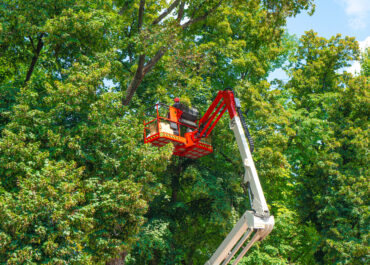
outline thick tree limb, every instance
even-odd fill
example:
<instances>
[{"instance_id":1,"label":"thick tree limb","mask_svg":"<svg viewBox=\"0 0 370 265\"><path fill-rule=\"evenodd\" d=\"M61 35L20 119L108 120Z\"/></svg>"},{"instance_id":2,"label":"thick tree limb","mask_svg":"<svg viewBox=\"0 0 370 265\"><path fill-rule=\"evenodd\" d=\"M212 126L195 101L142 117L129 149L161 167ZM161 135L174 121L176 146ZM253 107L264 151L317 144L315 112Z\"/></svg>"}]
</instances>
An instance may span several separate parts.
<instances>
[{"instance_id":1,"label":"thick tree limb","mask_svg":"<svg viewBox=\"0 0 370 265\"><path fill-rule=\"evenodd\" d=\"M130 102L139 85L140 85L145 75L150 72L155 65L161 58L165 53L167 49L166 47L162 47L146 65L144 67L145 55L140 55L139 60L138 67L134 77L126 91L126 97L122 102L123 105L128 105Z\"/></svg>"},{"instance_id":2,"label":"thick tree limb","mask_svg":"<svg viewBox=\"0 0 370 265\"><path fill-rule=\"evenodd\" d=\"M139 56L138 67L135 73L134 77L130 83L126 91L126 98L122 98L122 104L124 105L128 105L128 104L131 100L137 88L140 84L141 83L144 76L143 72L145 60L145 54L143 54ZM138 31L140 34L142 28L144 13L145 4L145 0L141 0L140 2L138 18Z\"/></svg>"},{"instance_id":3,"label":"thick tree limb","mask_svg":"<svg viewBox=\"0 0 370 265\"><path fill-rule=\"evenodd\" d=\"M126 97L122 102L123 105L128 105L132 98L137 88L141 83L144 76L143 72L145 59L145 55L140 55L139 58L138 67L136 71L135 75L128 87L126 91Z\"/></svg>"},{"instance_id":4,"label":"thick tree limb","mask_svg":"<svg viewBox=\"0 0 370 265\"><path fill-rule=\"evenodd\" d=\"M128 105L137 89L141 83L145 75L151 71L156 64L163 56L167 50L168 47L162 46L157 52L151 60L144 66L145 55L140 55L139 60L138 67L134 77L130 83L126 91L126 98L122 99L122 105ZM162 13L159 17L152 22L152 26L153 25L157 24L170 13L172 12L172 10L180 4L178 16L177 20L180 22L184 12L185 2L180 0L175 0L167 10ZM205 19L221 5L222 1L223 0L219 0L217 4L210 9L205 12L201 17L193 18L181 26L183 30L184 29L197 22L201 21ZM140 0L139 16L139 20L138 27L140 32L142 24L142 19L144 10L145 0Z\"/></svg>"},{"instance_id":5,"label":"thick tree limb","mask_svg":"<svg viewBox=\"0 0 370 265\"><path fill-rule=\"evenodd\" d=\"M34 54L32 58L30 66L25 78L24 85L26 85L26 84L30 79L34 70L34 68L36 64L39 57L39 56L44 44L42 40L44 33L41 33L39 37L38 36L38 41L36 49L34 50Z\"/></svg>"},{"instance_id":6,"label":"thick tree limb","mask_svg":"<svg viewBox=\"0 0 370 265\"><path fill-rule=\"evenodd\" d=\"M152 22L152 25L156 25L157 24L170 13L179 5L180 1L181 0L175 0L169 7L169 8L164 11L161 15Z\"/></svg>"},{"instance_id":7,"label":"thick tree limb","mask_svg":"<svg viewBox=\"0 0 370 265\"><path fill-rule=\"evenodd\" d=\"M181 1L181 5L180 3L178 14L177 20L180 24L180 22L182 19L184 14L185 2L186 1Z\"/></svg>"},{"instance_id":8,"label":"thick tree limb","mask_svg":"<svg viewBox=\"0 0 370 265\"><path fill-rule=\"evenodd\" d=\"M34 51L37 49L35 48L33 40L31 36L28 36L29 39L33 50Z\"/></svg>"},{"instance_id":9,"label":"thick tree limb","mask_svg":"<svg viewBox=\"0 0 370 265\"><path fill-rule=\"evenodd\" d=\"M144 73L144 75L151 71L154 66L162 57L165 53L167 49L166 47L161 47L159 50L149 62L145 65L143 73Z\"/></svg>"},{"instance_id":10,"label":"thick tree limb","mask_svg":"<svg viewBox=\"0 0 370 265\"><path fill-rule=\"evenodd\" d=\"M138 20L138 31L140 32L142 27L144 14L145 0L141 0L140 3L139 9Z\"/></svg>"},{"instance_id":11,"label":"thick tree limb","mask_svg":"<svg viewBox=\"0 0 370 265\"><path fill-rule=\"evenodd\" d=\"M202 16L195 18L190 19L189 21L182 25L180 26L184 29L188 27L193 24L206 19L210 13L211 14L213 12L221 5L222 1L223 0L220 0L216 5L204 13Z\"/></svg>"}]
</instances>

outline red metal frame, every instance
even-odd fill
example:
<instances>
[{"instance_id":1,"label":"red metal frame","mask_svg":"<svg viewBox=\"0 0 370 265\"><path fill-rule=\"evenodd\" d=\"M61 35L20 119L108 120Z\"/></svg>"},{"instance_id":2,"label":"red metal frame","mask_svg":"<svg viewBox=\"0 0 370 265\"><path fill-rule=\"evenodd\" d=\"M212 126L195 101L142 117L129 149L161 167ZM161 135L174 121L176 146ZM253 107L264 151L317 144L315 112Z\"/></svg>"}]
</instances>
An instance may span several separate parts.
<instances>
[{"instance_id":1,"label":"red metal frame","mask_svg":"<svg viewBox=\"0 0 370 265\"><path fill-rule=\"evenodd\" d=\"M175 145L184 144L186 143L186 138L180 135L175 135L161 130L161 121L166 121L169 123L176 123L179 133L181 126L185 126L194 130L197 128L195 127L189 126L182 123L178 121L182 113L182 111L171 106L164 105L164 104L159 103L155 105L156 113L156 117L153 119L147 122L144 121L144 143L151 143L154 145L161 147L170 142L173 142ZM147 125L156 122L157 132L149 136L147 134L147 130L151 130ZM159 112L159 107L166 107L169 118L161 116Z\"/></svg>"},{"instance_id":2,"label":"red metal frame","mask_svg":"<svg viewBox=\"0 0 370 265\"><path fill-rule=\"evenodd\" d=\"M172 106L168 106L168 112L169 118L166 118L159 115L159 106L166 106L162 104L156 104L156 118L148 122L144 122L144 143L151 143L156 146L161 147L170 142L174 143L174 149L173 154L176 155L196 159L213 152L213 147L202 139L207 139L214 128L227 109L231 119L238 115L235 109L235 99L232 91L226 90L224 91L219 91L216 97L202 118L198 122L198 128L183 124L179 122L179 118L181 117L182 111ZM178 129L179 135L171 134L167 132L161 132L160 123L161 125L161 120L165 120L171 123L176 123ZM156 121L157 123L157 133L147 136L146 131L150 129L148 125ZM194 130L186 133L181 137L181 127L185 127Z\"/></svg>"}]
</instances>

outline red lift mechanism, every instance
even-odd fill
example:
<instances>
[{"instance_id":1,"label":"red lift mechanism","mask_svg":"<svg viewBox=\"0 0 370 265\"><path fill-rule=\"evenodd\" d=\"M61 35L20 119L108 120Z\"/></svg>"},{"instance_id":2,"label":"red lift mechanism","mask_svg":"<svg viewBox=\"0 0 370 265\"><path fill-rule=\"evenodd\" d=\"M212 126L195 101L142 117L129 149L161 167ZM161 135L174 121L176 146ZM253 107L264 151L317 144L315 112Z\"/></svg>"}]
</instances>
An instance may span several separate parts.
<instances>
[{"instance_id":1,"label":"red lift mechanism","mask_svg":"<svg viewBox=\"0 0 370 265\"><path fill-rule=\"evenodd\" d=\"M172 107L161 104L157 104L155 108L154 119L148 122L144 122L144 139L145 143L151 143L156 146L161 147L171 142L174 144L173 155L183 156L195 159L211 153L213 149L208 139L213 129L227 109L230 116L230 128L234 133L245 171L243 182L247 185L252 210L247 210L235 225L205 265L224 265L229 263L237 253L238 254L231 264L236 265L251 247L258 241L262 241L272 230L274 226L274 217L270 213L263 192L254 163L251 153L254 145L249 133L241 112L240 106L240 102L234 98L234 93L229 90L219 91L215 99L202 118L198 119L198 110L187 108L175 99L175 103ZM252 237L250 241L246 244L248 237Z\"/></svg>"},{"instance_id":2,"label":"red lift mechanism","mask_svg":"<svg viewBox=\"0 0 370 265\"><path fill-rule=\"evenodd\" d=\"M182 110L173 106L169 106L161 103L156 104L154 108L155 112L151 115L147 113L146 115L155 118L147 122L144 121L144 143L150 143L156 146L161 147L171 142L174 144L174 149L173 154L176 155L196 159L206 155L212 153L213 149L209 138L210 134L227 109L231 119L238 115L235 106L235 101L233 92L229 90L219 91L215 99L206 112L203 117L198 120L195 127L180 121L183 114ZM178 103L180 99L176 98L174 102Z\"/></svg>"}]
</instances>

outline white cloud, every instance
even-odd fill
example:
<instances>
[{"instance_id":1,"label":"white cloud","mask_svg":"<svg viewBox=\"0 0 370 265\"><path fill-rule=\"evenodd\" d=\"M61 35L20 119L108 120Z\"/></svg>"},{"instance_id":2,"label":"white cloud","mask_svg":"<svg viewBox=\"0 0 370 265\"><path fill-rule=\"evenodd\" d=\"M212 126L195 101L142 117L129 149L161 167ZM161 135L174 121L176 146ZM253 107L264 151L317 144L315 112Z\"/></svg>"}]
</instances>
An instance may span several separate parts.
<instances>
[{"instance_id":1,"label":"white cloud","mask_svg":"<svg viewBox=\"0 0 370 265\"><path fill-rule=\"evenodd\" d=\"M353 74L356 74L360 73L361 69L361 66L359 61L354 61L354 62L351 67L348 68L347 71ZM361 52L364 52L366 48L369 48L370 46L370 36L368 36L365 40L361 41L359 41L359 45Z\"/></svg>"},{"instance_id":2,"label":"white cloud","mask_svg":"<svg viewBox=\"0 0 370 265\"><path fill-rule=\"evenodd\" d=\"M346 4L347 5L346 12L351 15L356 15L363 12L364 10L367 11L368 11L370 5L368 0L344 0L344 1Z\"/></svg>"},{"instance_id":3,"label":"white cloud","mask_svg":"<svg viewBox=\"0 0 370 265\"><path fill-rule=\"evenodd\" d=\"M361 66L359 61L355 61L347 70L347 72L349 72L355 75L356 74L360 73L361 69Z\"/></svg>"},{"instance_id":4,"label":"white cloud","mask_svg":"<svg viewBox=\"0 0 370 265\"><path fill-rule=\"evenodd\" d=\"M354 29L363 29L367 27L367 25L370 21L369 22L370 10L370 1L368 0L339 0L341 4L345 6L345 12L348 17L348 21L350 26Z\"/></svg>"},{"instance_id":5,"label":"white cloud","mask_svg":"<svg viewBox=\"0 0 370 265\"><path fill-rule=\"evenodd\" d=\"M370 47L370 36L369 36L363 41L359 41L359 45L361 52L364 52L366 48Z\"/></svg>"}]
</instances>

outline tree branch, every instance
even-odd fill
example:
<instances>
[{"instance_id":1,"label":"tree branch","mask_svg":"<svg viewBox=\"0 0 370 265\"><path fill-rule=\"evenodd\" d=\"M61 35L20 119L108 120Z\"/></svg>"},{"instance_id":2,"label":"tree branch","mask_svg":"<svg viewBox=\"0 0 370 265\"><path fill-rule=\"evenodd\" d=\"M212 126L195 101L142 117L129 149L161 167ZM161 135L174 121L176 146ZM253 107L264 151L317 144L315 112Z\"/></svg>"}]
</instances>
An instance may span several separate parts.
<instances>
[{"instance_id":1,"label":"tree branch","mask_svg":"<svg viewBox=\"0 0 370 265\"><path fill-rule=\"evenodd\" d=\"M240 168L240 165L239 165L225 154L220 150L219 149L219 153L223 156L225 160L232 164L235 168L236 169ZM243 172L239 170L236 172L240 175L243 175Z\"/></svg>"},{"instance_id":2,"label":"tree branch","mask_svg":"<svg viewBox=\"0 0 370 265\"><path fill-rule=\"evenodd\" d=\"M181 5L180 3L178 14L177 20L180 24L181 19L182 20L184 13L185 1L181 1Z\"/></svg>"},{"instance_id":3,"label":"tree branch","mask_svg":"<svg viewBox=\"0 0 370 265\"><path fill-rule=\"evenodd\" d=\"M34 50L34 54L32 58L30 66L25 78L24 85L26 85L28 81L29 81L34 70L34 68L39 57L39 55L42 49L44 44L42 40L44 33L41 33L39 37L38 36L38 41L36 49Z\"/></svg>"},{"instance_id":4,"label":"tree branch","mask_svg":"<svg viewBox=\"0 0 370 265\"><path fill-rule=\"evenodd\" d=\"M222 1L223 0L220 0L214 7L207 11L201 16L196 18L193 18L184 24L180 26L184 29L188 27L193 24L206 19L210 13L211 14L213 12L221 5Z\"/></svg>"},{"instance_id":5,"label":"tree branch","mask_svg":"<svg viewBox=\"0 0 370 265\"><path fill-rule=\"evenodd\" d=\"M162 46L159 50L149 62L145 65L143 73L144 73L144 75L151 71L151 70L154 66L162 57L165 53L167 49L167 47Z\"/></svg>"},{"instance_id":6,"label":"tree branch","mask_svg":"<svg viewBox=\"0 0 370 265\"><path fill-rule=\"evenodd\" d=\"M180 0L175 0L169 7L169 8L164 11L161 15L152 22L152 25L156 25L157 24L170 13L172 12L175 7L177 7L180 2Z\"/></svg>"},{"instance_id":7,"label":"tree branch","mask_svg":"<svg viewBox=\"0 0 370 265\"><path fill-rule=\"evenodd\" d=\"M145 59L145 55L140 55L139 60L138 67L134 77L126 91L126 97L122 102L123 105L128 105L130 102L139 85L140 85L145 75L150 72L155 65L162 57L165 53L167 49L166 47L161 47L159 50L149 62L144 66Z\"/></svg>"},{"instance_id":8,"label":"tree branch","mask_svg":"<svg viewBox=\"0 0 370 265\"><path fill-rule=\"evenodd\" d=\"M243 190L244 194L249 196L248 190L248 186L244 182L244 175L243 171L238 170L237 172L241 177L241 186ZM241 167L230 158L220 150L219 152L225 159L227 161L232 164L235 168L236 169L240 168Z\"/></svg>"},{"instance_id":9,"label":"tree branch","mask_svg":"<svg viewBox=\"0 0 370 265\"><path fill-rule=\"evenodd\" d=\"M124 105L128 105L132 98L137 88L140 84L141 83L144 76L143 72L145 60L145 54L139 55L138 66L134 77L130 83L126 91L126 98L122 98L122 104ZM145 0L140 0L139 12L138 17L138 31L140 34L142 28L144 13L145 4Z\"/></svg>"},{"instance_id":10,"label":"tree branch","mask_svg":"<svg viewBox=\"0 0 370 265\"><path fill-rule=\"evenodd\" d=\"M162 46L148 63L144 65L145 61L145 54L139 56L139 61L137 70L134 77L130 83L126 91L126 98L122 98L122 104L127 106L130 102L139 85L140 85L145 75L151 71L158 61L162 58L166 51L167 51L168 47ZM183 15L185 5L185 1L179 2L182 0L175 0L167 10L162 13L159 17L152 22L152 25L158 24L161 20L169 14L174 8L180 4L178 17L178 21L181 21L181 18ZM221 4L223 0L220 0L216 5L204 13L202 16L192 19L183 25L180 26L184 29L193 24L200 21L206 19L208 15L215 11ZM141 30L143 19L143 15L145 2L146 1L142 0L140 1L138 25L139 33Z\"/></svg>"},{"instance_id":11,"label":"tree branch","mask_svg":"<svg viewBox=\"0 0 370 265\"><path fill-rule=\"evenodd\" d=\"M37 49L35 48L33 40L31 36L28 36L29 39L33 50L34 51Z\"/></svg>"},{"instance_id":12,"label":"tree branch","mask_svg":"<svg viewBox=\"0 0 370 265\"><path fill-rule=\"evenodd\" d=\"M128 87L126 91L126 98L122 100L122 104L124 105L128 105L130 102L137 88L141 83L144 76L143 72L145 59L145 55L140 55L139 58L138 67L136 71L135 75Z\"/></svg>"},{"instance_id":13,"label":"tree branch","mask_svg":"<svg viewBox=\"0 0 370 265\"><path fill-rule=\"evenodd\" d=\"M138 20L138 30L140 34L140 32L142 27L144 14L145 0L141 0L140 3L139 9Z\"/></svg>"}]
</instances>

